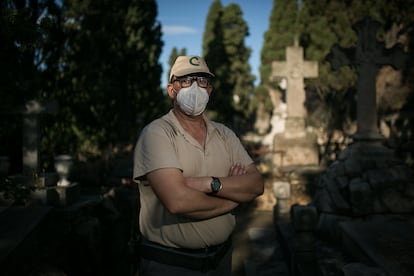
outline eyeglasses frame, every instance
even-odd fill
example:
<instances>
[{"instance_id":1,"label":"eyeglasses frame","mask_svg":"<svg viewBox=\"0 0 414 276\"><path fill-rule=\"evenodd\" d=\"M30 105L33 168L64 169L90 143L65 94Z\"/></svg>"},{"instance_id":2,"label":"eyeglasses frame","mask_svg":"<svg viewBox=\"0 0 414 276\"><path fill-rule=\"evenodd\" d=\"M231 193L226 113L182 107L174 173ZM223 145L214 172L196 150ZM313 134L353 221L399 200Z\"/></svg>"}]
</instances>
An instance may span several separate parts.
<instances>
[{"instance_id":1,"label":"eyeglasses frame","mask_svg":"<svg viewBox=\"0 0 414 276\"><path fill-rule=\"evenodd\" d=\"M198 86L202 88L209 88L207 87L211 86L211 78L203 76L187 76L183 77L177 78L171 81L173 83L177 81L179 82L181 87L184 88L189 87L196 81ZM200 79L205 79L207 82L206 86L204 86L200 85ZM191 78L191 83L187 86L183 86L182 82L190 80Z\"/></svg>"}]
</instances>

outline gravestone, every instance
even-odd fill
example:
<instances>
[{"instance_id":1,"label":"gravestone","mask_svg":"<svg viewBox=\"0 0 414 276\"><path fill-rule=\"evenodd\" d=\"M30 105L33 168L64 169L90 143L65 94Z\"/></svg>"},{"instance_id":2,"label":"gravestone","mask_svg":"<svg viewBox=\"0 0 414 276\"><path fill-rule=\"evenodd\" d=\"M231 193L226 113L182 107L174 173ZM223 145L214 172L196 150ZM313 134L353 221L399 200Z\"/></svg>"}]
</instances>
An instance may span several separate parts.
<instances>
[{"instance_id":1,"label":"gravestone","mask_svg":"<svg viewBox=\"0 0 414 276\"><path fill-rule=\"evenodd\" d=\"M23 173L28 179L32 179L34 174L39 174L39 155L38 151L39 133L39 116L43 114L57 114L58 106L56 102L40 102L36 100L32 100L27 102L20 111L23 117L22 134L23 132L23 154L22 158L23 164Z\"/></svg>"},{"instance_id":2,"label":"gravestone","mask_svg":"<svg viewBox=\"0 0 414 276\"><path fill-rule=\"evenodd\" d=\"M382 136L379 134L376 103L376 79L379 69L385 65L390 65L397 69L401 69L406 61L406 56L401 47L395 46L390 49L386 49L383 43L379 43L376 39L377 30L381 26L379 22L373 21L368 18L357 23L353 26L358 35L358 42L356 47L347 49L343 48L336 44L332 47L331 52L326 58L331 64L333 69L336 70L343 66L350 66L355 67L358 74L358 80L356 88L358 92L357 109L357 131L353 138L357 141L364 141L381 140Z\"/></svg>"},{"instance_id":3,"label":"gravestone","mask_svg":"<svg viewBox=\"0 0 414 276\"><path fill-rule=\"evenodd\" d=\"M304 106L305 101L304 78L314 78L318 77L318 63L314 61L305 61L303 58L303 47L298 46L298 42L296 39L294 46L287 47L286 52L286 61L272 61L272 71L270 79L272 81L281 78L285 78L287 81L286 97L287 109L287 117L286 128L288 128L288 134L303 134L305 127L304 119L306 115L306 110Z\"/></svg>"},{"instance_id":4,"label":"gravestone","mask_svg":"<svg viewBox=\"0 0 414 276\"><path fill-rule=\"evenodd\" d=\"M286 94L287 115L284 132L274 136L273 145L273 150L275 154L273 162L276 168L280 168L282 166L315 165L319 164L319 157L316 136L306 130L305 125L306 108L304 107L305 101L304 78L314 78L318 76L318 66L317 62L311 61L305 61L303 58L303 48L299 46L296 39L294 46L287 47L286 52L286 61L272 61L272 70L270 80L274 81L284 77L287 81ZM280 153L284 153L283 162L280 158Z\"/></svg>"},{"instance_id":5,"label":"gravestone","mask_svg":"<svg viewBox=\"0 0 414 276\"><path fill-rule=\"evenodd\" d=\"M384 45L376 40L376 33L381 24L368 18L356 23L353 27L358 35L356 48L344 49L337 45L334 45L331 52L326 59L331 62L333 70L343 66L354 66L358 74L358 80L357 91L358 95L357 106L357 130L352 142L340 155L337 162L329 168L330 173L319 179L325 189L318 190L318 196L315 200L323 211L336 212L340 210L344 213L355 215L381 212L385 209L395 210L403 208L399 205L407 200L393 200L389 197L395 193L390 190L385 194L381 191L392 187L389 183L407 178L411 173L406 174L402 161L395 158L393 151L383 146L377 124L376 97L375 82L379 68L384 65L390 65L398 69L402 67L407 56L398 45L390 49L385 49ZM326 201L330 197L335 200L330 204ZM409 185L403 186L407 189L411 189ZM346 190L346 196L342 193ZM328 198L323 195L328 194Z\"/></svg>"},{"instance_id":6,"label":"gravestone","mask_svg":"<svg viewBox=\"0 0 414 276\"><path fill-rule=\"evenodd\" d=\"M43 102L36 100L29 100L17 112L23 116L22 125L22 143L23 148L22 152L23 174L23 184L34 187L35 189L31 194L31 199L32 203L37 202L44 204L49 204L59 206L67 206L73 203L79 198L80 188L78 183L70 183L70 185L56 187L56 183L57 179L55 174L41 174L39 167L39 117L43 114L56 114L58 110L58 104L54 101ZM50 182L55 182L51 185L46 183Z\"/></svg>"},{"instance_id":7,"label":"gravestone","mask_svg":"<svg viewBox=\"0 0 414 276\"><path fill-rule=\"evenodd\" d=\"M393 151L383 145L381 136L378 132L376 102L376 77L380 68L385 65L390 65L397 69L402 69L407 57L402 48L397 45L389 49L385 48L383 43L377 41L376 36L380 23L367 18L353 25L353 29L357 32L357 41L355 47L344 49L337 45L333 46L327 59L335 70L342 66L351 66L355 68L358 74L357 95L357 129L352 143L341 153L337 159L318 180L313 203L317 209L320 217L317 231L319 236L333 246L338 246L345 249L347 254L363 264L378 267L389 275L413 275L414 269L405 256L412 256L411 238L404 244L400 238L406 237L412 237L412 215L414 211L414 170L395 157ZM405 254L407 250L411 250L410 255ZM360 271L358 275L363 275L364 271ZM349 270L346 275L351 275ZM396 214L399 219L395 220Z\"/></svg>"}]
</instances>

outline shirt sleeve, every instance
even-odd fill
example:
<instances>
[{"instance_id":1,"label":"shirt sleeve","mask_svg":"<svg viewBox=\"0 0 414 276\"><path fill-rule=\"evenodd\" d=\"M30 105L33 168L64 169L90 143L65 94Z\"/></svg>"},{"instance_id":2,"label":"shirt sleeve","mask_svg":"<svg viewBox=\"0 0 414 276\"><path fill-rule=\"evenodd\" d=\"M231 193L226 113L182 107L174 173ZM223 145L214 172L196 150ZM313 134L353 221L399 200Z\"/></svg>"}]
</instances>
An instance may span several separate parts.
<instances>
[{"instance_id":1,"label":"shirt sleeve","mask_svg":"<svg viewBox=\"0 0 414 276\"><path fill-rule=\"evenodd\" d=\"M162 124L160 120L158 120L150 124L144 128L139 137L134 150L134 169L133 174L134 180L144 179L146 174L154 170L162 168L177 168L182 170L180 163L177 157L177 153L174 144L174 131L166 124Z\"/></svg>"},{"instance_id":2,"label":"shirt sleeve","mask_svg":"<svg viewBox=\"0 0 414 276\"><path fill-rule=\"evenodd\" d=\"M231 154L231 159L233 164L237 163L238 162L245 166L247 166L253 163L255 163L254 162L241 142L239 138L232 130L225 126L220 124L219 126L220 130L223 134L228 152Z\"/></svg>"}]
</instances>

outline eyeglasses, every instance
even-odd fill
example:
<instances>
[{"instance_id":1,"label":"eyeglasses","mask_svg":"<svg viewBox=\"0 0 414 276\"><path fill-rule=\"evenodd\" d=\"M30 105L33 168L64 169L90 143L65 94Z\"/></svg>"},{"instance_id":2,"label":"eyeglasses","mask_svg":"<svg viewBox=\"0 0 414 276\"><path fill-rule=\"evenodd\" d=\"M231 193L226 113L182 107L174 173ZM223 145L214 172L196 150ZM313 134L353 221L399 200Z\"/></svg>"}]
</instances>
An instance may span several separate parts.
<instances>
[{"instance_id":1,"label":"eyeglasses","mask_svg":"<svg viewBox=\"0 0 414 276\"><path fill-rule=\"evenodd\" d=\"M181 87L184 88L188 87L192 85L194 81L197 81L198 86L202 88L207 88L210 84L210 78L204 77L198 77L186 76L188 77L179 78L172 81L175 82L177 81L180 82Z\"/></svg>"}]
</instances>

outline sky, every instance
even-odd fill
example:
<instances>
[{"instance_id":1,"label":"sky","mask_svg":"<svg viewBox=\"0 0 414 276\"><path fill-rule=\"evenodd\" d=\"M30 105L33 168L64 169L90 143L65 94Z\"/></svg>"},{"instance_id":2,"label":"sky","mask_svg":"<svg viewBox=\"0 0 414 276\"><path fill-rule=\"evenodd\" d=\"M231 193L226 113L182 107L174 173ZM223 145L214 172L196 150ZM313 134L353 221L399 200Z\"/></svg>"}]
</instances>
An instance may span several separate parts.
<instances>
[{"instance_id":1,"label":"sky","mask_svg":"<svg viewBox=\"0 0 414 276\"><path fill-rule=\"evenodd\" d=\"M157 20L162 24L162 39L164 43L160 59L163 69L161 80L162 87L165 87L167 82L167 75L170 68L168 62L173 46L180 50L186 47L188 55L202 55L202 45L203 35L205 28L205 22L211 5L214 0L156 0L158 8L158 15ZM239 5L243 14L243 19L247 22L249 29L249 35L245 39L245 45L252 50L249 61L251 68L251 73L256 76L256 85L260 80L259 69L261 52L265 33L269 27L272 8L273 0L221 0L222 5L226 6L231 3L235 3Z\"/></svg>"}]
</instances>

